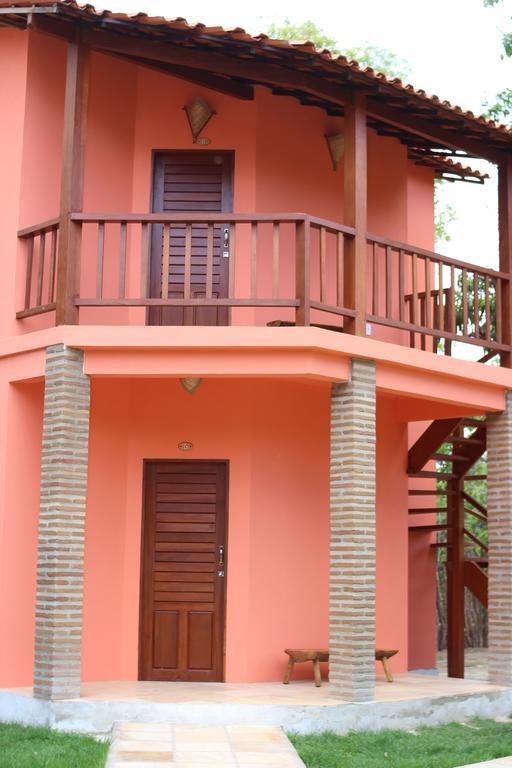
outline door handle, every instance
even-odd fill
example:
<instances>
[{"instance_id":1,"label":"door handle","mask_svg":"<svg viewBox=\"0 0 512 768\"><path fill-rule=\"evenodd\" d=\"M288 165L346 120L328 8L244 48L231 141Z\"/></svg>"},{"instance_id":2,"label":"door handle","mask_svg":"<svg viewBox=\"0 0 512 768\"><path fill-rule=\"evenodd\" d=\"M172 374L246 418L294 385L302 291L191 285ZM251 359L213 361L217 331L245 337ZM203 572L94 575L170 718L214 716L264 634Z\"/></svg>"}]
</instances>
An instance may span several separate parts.
<instances>
[{"instance_id":1,"label":"door handle","mask_svg":"<svg viewBox=\"0 0 512 768\"><path fill-rule=\"evenodd\" d=\"M223 228L223 238L222 255L224 258L228 258L230 254L229 252L230 242L230 230L229 226Z\"/></svg>"},{"instance_id":2,"label":"door handle","mask_svg":"<svg viewBox=\"0 0 512 768\"><path fill-rule=\"evenodd\" d=\"M224 565L224 545L220 545L219 548L219 567L221 567L221 569Z\"/></svg>"}]
</instances>

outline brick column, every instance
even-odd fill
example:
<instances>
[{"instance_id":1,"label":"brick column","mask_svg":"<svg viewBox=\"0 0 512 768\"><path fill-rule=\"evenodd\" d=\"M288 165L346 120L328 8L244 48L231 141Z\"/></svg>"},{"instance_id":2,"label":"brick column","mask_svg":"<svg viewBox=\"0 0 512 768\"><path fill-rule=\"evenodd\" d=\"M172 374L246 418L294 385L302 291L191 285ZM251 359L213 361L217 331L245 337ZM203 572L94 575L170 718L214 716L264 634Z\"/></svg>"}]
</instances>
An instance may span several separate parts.
<instances>
[{"instance_id":1,"label":"brick column","mask_svg":"<svg viewBox=\"0 0 512 768\"><path fill-rule=\"evenodd\" d=\"M492 683L512 686L512 391L506 394L506 408L503 413L489 415L487 434L488 466L488 506L489 566L488 572L489 678Z\"/></svg>"},{"instance_id":2,"label":"brick column","mask_svg":"<svg viewBox=\"0 0 512 768\"><path fill-rule=\"evenodd\" d=\"M59 345L47 348L45 384L37 574L34 691L36 698L57 699L80 696L80 683L85 521L88 455L90 388L89 379L83 372L83 352Z\"/></svg>"},{"instance_id":3,"label":"brick column","mask_svg":"<svg viewBox=\"0 0 512 768\"><path fill-rule=\"evenodd\" d=\"M333 385L331 399L330 517L330 689L333 694L353 702L370 701L374 696L375 604L375 578L376 556L375 531L375 474L376 468L375 445L376 433L375 420L376 412L375 363L367 360L353 359L351 365L351 378L347 384Z\"/></svg>"}]
</instances>

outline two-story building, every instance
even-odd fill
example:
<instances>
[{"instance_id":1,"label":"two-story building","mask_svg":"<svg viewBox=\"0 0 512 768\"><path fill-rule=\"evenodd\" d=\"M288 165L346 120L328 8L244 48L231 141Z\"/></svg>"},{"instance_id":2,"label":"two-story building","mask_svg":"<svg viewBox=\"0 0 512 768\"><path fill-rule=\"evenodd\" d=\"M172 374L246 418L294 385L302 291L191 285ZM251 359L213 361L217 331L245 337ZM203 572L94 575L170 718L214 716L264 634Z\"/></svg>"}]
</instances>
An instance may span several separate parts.
<instances>
[{"instance_id":1,"label":"two-story building","mask_svg":"<svg viewBox=\"0 0 512 768\"><path fill-rule=\"evenodd\" d=\"M435 569L438 546L447 549L449 597L449 675L464 676L463 588L472 587L489 606L490 682L512 685L512 371L512 132L308 43L295 44L187 22L98 11L69 0L28 2L0 2L0 249L3 271L0 295L0 687L33 686L36 699L76 698L88 681L173 681L249 683L282 679L285 647L330 649L330 692L347 701L371 701L375 692L375 648L395 648L394 672L436 667ZM486 158L499 168L500 270L442 256L434 251L434 179L484 182L470 166L472 157ZM486 517L463 483L487 446L489 465L489 546L467 558L464 511ZM454 450L441 503L446 522L436 519L439 446L447 440ZM454 356L459 343L480 349L480 362Z\"/></svg>"}]
</instances>

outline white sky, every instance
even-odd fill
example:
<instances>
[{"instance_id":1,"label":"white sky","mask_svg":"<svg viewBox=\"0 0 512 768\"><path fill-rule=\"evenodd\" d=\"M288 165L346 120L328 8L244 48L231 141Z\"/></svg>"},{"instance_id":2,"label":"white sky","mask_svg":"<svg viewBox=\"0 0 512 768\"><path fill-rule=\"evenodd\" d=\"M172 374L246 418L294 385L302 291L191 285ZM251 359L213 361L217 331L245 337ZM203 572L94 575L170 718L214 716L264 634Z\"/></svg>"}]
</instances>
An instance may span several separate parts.
<instances>
[{"instance_id":1,"label":"white sky","mask_svg":"<svg viewBox=\"0 0 512 768\"><path fill-rule=\"evenodd\" d=\"M171 4L162 0L104 0L109 10L131 12L144 11L150 14L170 17L183 16L190 22L201 21L207 24L229 27L241 26L254 34L265 31L271 22L280 23L287 16L295 23L311 20L342 47L351 47L368 43L391 50L409 64L412 85L480 114L485 99L491 100L497 91L512 85L512 60L501 60L501 34L512 27L512 0L505 0L495 8L485 8L481 0L317 0L313 3L302 0L262 0L244 5L227 0L188 0ZM442 246L442 252L461 259L496 267L497 233L495 179L484 186L459 183L447 184L443 195L457 209L457 219L450 229L452 241Z\"/></svg>"}]
</instances>

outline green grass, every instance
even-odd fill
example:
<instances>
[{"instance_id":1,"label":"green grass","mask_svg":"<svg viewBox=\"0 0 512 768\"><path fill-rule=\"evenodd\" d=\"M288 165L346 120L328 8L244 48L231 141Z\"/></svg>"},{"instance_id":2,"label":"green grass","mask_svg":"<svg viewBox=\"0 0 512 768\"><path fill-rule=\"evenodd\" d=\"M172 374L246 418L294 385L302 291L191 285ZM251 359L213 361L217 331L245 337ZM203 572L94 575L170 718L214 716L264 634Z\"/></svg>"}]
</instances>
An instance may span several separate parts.
<instances>
[{"instance_id":1,"label":"green grass","mask_svg":"<svg viewBox=\"0 0 512 768\"><path fill-rule=\"evenodd\" d=\"M290 739L308 768L406 768L449 768L512 755L512 724L485 720L473 720L466 724L454 723L442 726L416 728L414 733L405 731L352 732L345 736L340 736L330 732L315 735L301 736L290 733Z\"/></svg>"},{"instance_id":2,"label":"green grass","mask_svg":"<svg viewBox=\"0 0 512 768\"><path fill-rule=\"evenodd\" d=\"M97 741L91 737L74 734L59 733L48 728L23 726L16 724L0 724L0 768L104 768L108 747L107 743Z\"/></svg>"}]
</instances>

